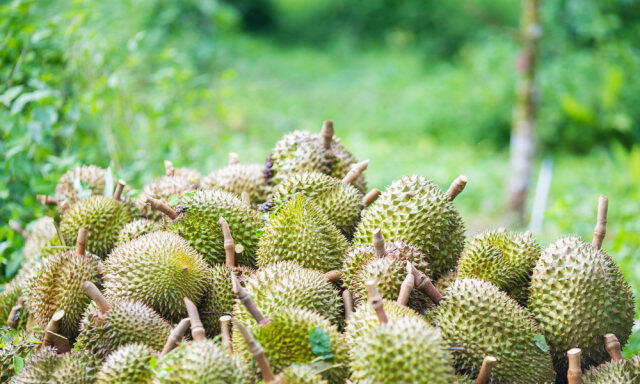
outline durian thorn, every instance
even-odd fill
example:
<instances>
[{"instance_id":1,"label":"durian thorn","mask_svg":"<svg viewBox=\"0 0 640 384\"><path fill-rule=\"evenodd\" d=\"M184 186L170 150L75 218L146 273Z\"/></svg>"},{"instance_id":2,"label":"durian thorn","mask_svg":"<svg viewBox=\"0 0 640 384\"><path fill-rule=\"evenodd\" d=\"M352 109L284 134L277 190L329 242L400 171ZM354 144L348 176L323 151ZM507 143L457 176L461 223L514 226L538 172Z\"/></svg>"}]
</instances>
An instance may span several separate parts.
<instances>
[{"instance_id":1,"label":"durian thorn","mask_svg":"<svg viewBox=\"0 0 640 384\"><path fill-rule=\"evenodd\" d=\"M351 293L348 289L345 289L342 294L343 301L344 305L345 315L345 321L349 321L353 315L353 301Z\"/></svg>"},{"instance_id":2,"label":"durian thorn","mask_svg":"<svg viewBox=\"0 0 640 384\"><path fill-rule=\"evenodd\" d=\"M107 300L95 284L89 281L85 281L82 286L83 291L85 294L87 296L95 302L102 314L106 314L112 307L113 305L107 301Z\"/></svg>"},{"instance_id":3,"label":"durian thorn","mask_svg":"<svg viewBox=\"0 0 640 384\"><path fill-rule=\"evenodd\" d=\"M499 227L498 227L496 231L499 233L506 233L507 229L505 227L501 226Z\"/></svg>"},{"instance_id":4,"label":"durian thorn","mask_svg":"<svg viewBox=\"0 0 640 384\"><path fill-rule=\"evenodd\" d=\"M241 199L244 204L248 206L251 206L251 201L249 193L246 191L242 191L241 194Z\"/></svg>"},{"instance_id":5,"label":"durian thorn","mask_svg":"<svg viewBox=\"0 0 640 384\"><path fill-rule=\"evenodd\" d=\"M113 196L113 200L118 201L120 201L121 200L123 191L125 186L126 186L126 182L123 180L119 180L117 185L116 186Z\"/></svg>"},{"instance_id":6,"label":"durian thorn","mask_svg":"<svg viewBox=\"0 0 640 384\"><path fill-rule=\"evenodd\" d=\"M363 203L364 207L367 207L377 200L381 193L380 189L374 188L366 194L363 198Z\"/></svg>"},{"instance_id":7,"label":"durian thorn","mask_svg":"<svg viewBox=\"0 0 640 384\"><path fill-rule=\"evenodd\" d=\"M220 217L218 223L221 228L224 240L223 245L225 252L225 265L230 268L234 268L236 264L235 263L235 243L233 238L228 224L224 217Z\"/></svg>"},{"instance_id":8,"label":"durian thorn","mask_svg":"<svg viewBox=\"0 0 640 384\"><path fill-rule=\"evenodd\" d=\"M397 299L397 303L406 306L409 300L410 295L415 285L415 277L413 273L412 266L411 262L407 262L407 274L404 280L401 285L400 291Z\"/></svg>"},{"instance_id":9,"label":"durian thorn","mask_svg":"<svg viewBox=\"0 0 640 384\"><path fill-rule=\"evenodd\" d=\"M69 341L66 337L57 333L47 330L46 329L41 346L49 346L55 348L59 354L63 354L69 352L71 348Z\"/></svg>"},{"instance_id":10,"label":"durian thorn","mask_svg":"<svg viewBox=\"0 0 640 384\"><path fill-rule=\"evenodd\" d=\"M242 286L238 281L234 271L231 271L231 275L233 290L237 298L245 307L250 314L256 321L259 325L265 325L269 323L269 321L256 306L248 292Z\"/></svg>"},{"instance_id":11,"label":"durian thorn","mask_svg":"<svg viewBox=\"0 0 640 384\"><path fill-rule=\"evenodd\" d=\"M439 305L442 300L442 294L438 291L429 277L421 271L420 271L412 265L412 269L415 279L415 289L427 295L436 306Z\"/></svg>"},{"instance_id":12,"label":"durian thorn","mask_svg":"<svg viewBox=\"0 0 640 384\"><path fill-rule=\"evenodd\" d=\"M18 325L20 316L20 312L24 307L24 298L21 296L18 300L15 306L12 307L8 317L7 320L7 326L11 329L16 329Z\"/></svg>"},{"instance_id":13,"label":"durian thorn","mask_svg":"<svg viewBox=\"0 0 640 384\"><path fill-rule=\"evenodd\" d=\"M97 264L97 268L98 272L101 276L104 276L105 270L104 263L101 261L100 260Z\"/></svg>"},{"instance_id":14,"label":"durian thorn","mask_svg":"<svg viewBox=\"0 0 640 384\"><path fill-rule=\"evenodd\" d=\"M334 131L333 121L329 120L324 121L321 129L320 134L322 145L325 150L329 150L333 141Z\"/></svg>"},{"instance_id":15,"label":"durian thorn","mask_svg":"<svg viewBox=\"0 0 640 384\"><path fill-rule=\"evenodd\" d=\"M172 208L166 203L162 201L147 195L146 198L147 203L155 210L159 211L166 215L172 220L178 219L179 214Z\"/></svg>"},{"instance_id":16,"label":"durian thorn","mask_svg":"<svg viewBox=\"0 0 640 384\"><path fill-rule=\"evenodd\" d=\"M581 359L581 348L571 348L567 353L569 367L567 373L568 384L581 384L582 380Z\"/></svg>"},{"instance_id":17,"label":"durian thorn","mask_svg":"<svg viewBox=\"0 0 640 384\"><path fill-rule=\"evenodd\" d=\"M373 232L373 244L376 255L379 258L383 258L386 253L385 244L385 240L383 236L380 228L376 228Z\"/></svg>"},{"instance_id":18,"label":"durian thorn","mask_svg":"<svg viewBox=\"0 0 640 384\"><path fill-rule=\"evenodd\" d=\"M82 256L84 257L86 254L86 250L88 238L88 227L81 227L78 232L76 251L77 255Z\"/></svg>"},{"instance_id":19,"label":"durian thorn","mask_svg":"<svg viewBox=\"0 0 640 384\"><path fill-rule=\"evenodd\" d=\"M594 233L592 242L592 246L597 249L600 249L604 240L606 233L607 216L608 206L608 197L602 194L599 198L598 203L597 220L596 225L594 229Z\"/></svg>"},{"instance_id":20,"label":"durian thorn","mask_svg":"<svg viewBox=\"0 0 640 384\"><path fill-rule=\"evenodd\" d=\"M183 338L190 324L190 318L183 318L173 329L170 333L164 346L161 353L161 357L165 356L172 350L178 346L180 342Z\"/></svg>"},{"instance_id":21,"label":"durian thorn","mask_svg":"<svg viewBox=\"0 0 640 384\"><path fill-rule=\"evenodd\" d=\"M29 236L29 232L20 225L20 223L14 220L10 220L9 223L10 228L15 232L22 236L22 237L26 238Z\"/></svg>"},{"instance_id":22,"label":"durian thorn","mask_svg":"<svg viewBox=\"0 0 640 384\"><path fill-rule=\"evenodd\" d=\"M611 360L615 362L623 360L621 352L621 345L615 334L609 333L604 336L605 346L606 351L609 353Z\"/></svg>"},{"instance_id":23,"label":"durian thorn","mask_svg":"<svg viewBox=\"0 0 640 384\"><path fill-rule=\"evenodd\" d=\"M235 165L240 163L239 157L237 153L231 152L229 152L228 159L228 165Z\"/></svg>"},{"instance_id":24,"label":"durian thorn","mask_svg":"<svg viewBox=\"0 0 640 384\"><path fill-rule=\"evenodd\" d=\"M201 341L206 339L205 331L196 306L188 297L184 297L184 302L189 316L190 322L190 326L192 337L195 341Z\"/></svg>"},{"instance_id":25,"label":"durian thorn","mask_svg":"<svg viewBox=\"0 0 640 384\"><path fill-rule=\"evenodd\" d=\"M231 316L227 315L223 315L225 316L221 316L219 320L221 329L222 343L226 345L229 353L233 355L233 349L230 332Z\"/></svg>"},{"instance_id":26,"label":"durian thorn","mask_svg":"<svg viewBox=\"0 0 640 384\"><path fill-rule=\"evenodd\" d=\"M261 373L263 381L266 383L271 383L275 382L276 378L270 365L266 357L263 347L255 338L248 328L234 318L233 323L240 332L247 345L249 351L255 360Z\"/></svg>"},{"instance_id":27,"label":"durian thorn","mask_svg":"<svg viewBox=\"0 0 640 384\"><path fill-rule=\"evenodd\" d=\"M350 169L347 173L342 180L342 184L349 185L355 181L367 168L370 160L365 160L365 161L352 165Z\"/></svg>"},{"instance_id":28,"label":"durian thorn","mask_svg":"<svg viewBox=\"0 0 640 384\"><path fill-rule=\"evenodd\" d=\"M474 384L484 384L488 383L491 373L491 372L497 361L496 357L490 356L486 356L483 361L481 368L477 377Z\"/></svg>"},{"instance_id":29,"label":"durian thorn","mask_svg":"<svg viewBox=\"0 0 640 384\"><path fill-rule=\"evenodd\" d=\"M324 277L328 280L333 283L337 282L342 278L343 272L340 270L334 270L324 273Z\"/></svg>"},{"instance_id":30,"label":"durian thorn","mask_svg":"<svg viewBox=\"0 0 640 384\"><path fill-rule=\"evenodd\" d=\"M453 181L446 193L446 196L452 201L463 191L468 181L467 177L463 175L460 175Z\"/></svg>"},{"instance_id":31,"label":"durian thorn","mask_svg":"<svg viewBox=\"0 0 640 384\"><path fill-rule=\"evenodd\" d=\"M36 197L39 202L44 205L52 205L56 206L60 204L60 199L51 196L45 195L37 195Z\"/></svg>"},{"instance_id":32,"label":"durian thorn","mask_svg":"<svg viewBox=\"0 0 640 384\"><path fill-rule=\"evenodd\" d=\"M175 169L171 161L167 160L164 160L165 174L167 176L174 176L175 174Z\"/></svg>"},{"instance_id":33,"label":"durian thorn","mask_svg":"<svg viewBox=\"0 0 640 384\"><path fill-rule=\"evenodd\" d=\"M376 313L378 319L381 324L384 324L388 322L388 318L386 313L384 309L384 303L379 293L375 280L367 280L366 284L368 295L368 300L371 305Z\"/></svg>"}]
</instances>

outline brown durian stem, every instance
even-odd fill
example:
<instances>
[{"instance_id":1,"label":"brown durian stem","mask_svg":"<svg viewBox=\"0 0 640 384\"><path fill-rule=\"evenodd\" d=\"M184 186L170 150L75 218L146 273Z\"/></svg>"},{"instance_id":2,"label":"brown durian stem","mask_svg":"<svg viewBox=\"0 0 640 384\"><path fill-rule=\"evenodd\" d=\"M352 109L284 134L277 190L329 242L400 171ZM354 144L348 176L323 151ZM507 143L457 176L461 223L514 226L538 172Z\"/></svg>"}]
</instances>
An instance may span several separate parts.
<instances>
[{"instance_id":1,"label":"brown durian stem","mask_svg":"<svg viewBox=\"0 0 640 384\"><path fill-rule=\"evenodd\" d=\"M250 314L256 321L259 325L265 325L269 323L269 321L261 312L256 306L252 299L246 290L242 286L238 281L235 272L231 271L231 275L233 290L234 293L238 299L245 307Z\"/></svg>"},{"instance_id":2,"label":"brown durian stem","mask_svg":"<svg viewBox=\"0 0 640 384\"><path fill-rule=\"evenodd\" d=\"M59 324L61 320L65 314L65 310L59 310L55 312L45 328L45 332L41 346L41 347L48 346L53 347L57 349L59 353L66 353L71 349L70 344L67 338L57 333L59 328Z\"/></svg>"},{"instance_id":3,"label":"brown durian stem","mask_svg":"<svg viewBox=\"0 0 640 384\"><path fill-rule=\"evenodd\" d=\"M241 199L244 204L248 206L251 206L251 201L249 193L247 191L243 191L242 193L241 191Z\"/></svg>"},{"instance_id":4,"label":"brown durian stem","mask_svg":"<svg viewBox=\"0 0 640 384\"><path fill-rule=\"evenodd\" d=\"M320 136L323 147L325 150L329 150L333 141L334 131L333 121L328 120L323 122L323 125L321 129Z\"/></svg>"},{"instance_id":5,"label":"brown durian stem","mask_svg":"<svg viewBox=\"0 0 640 384\"><path fill-rule=\"evenodd\" d=\"M112 308L112 304L107 301L107 300L95 284L89 281L84 281L82 288L84 293L95 302L98 307L103 314L105 314Z\"/></svg>"},{"instance_id":6,"label":"brown durian stem","mask_svg":"<svg viewBox=\"0 0 640 384\"><path fill-rule=\"evenodd\" d=\"M373 233L373 245L376 255L378 258L382 258L386 254L385 241L380 228L376 228Z\"/></svg>"},{"instance_id":7,"label":"brown durian stem","mask_svg":"<svg viewBox=\"0 0 640 384\"><path fill-rule=\"evenodd\" d=\"M190 318L184 318L178 323L170 333L164 346L161 353L161 357L165 356L172 350L178 346L180 342L183 338L190 324Z\"/></svg>"},{"instance_id":8,"label":"brown durian stem","mask_svg":"<svg viewBox=\"0 0 640 384\"><path fill-rule=\"evenodd\" d=\"M328 280L333 283L337 282L342 278L343 272L340 270L334 270L324 273L324 277Z\"/></svg>"},{"instance_id":9,"label":"brown durian stem","mask_svg":"<svg viewBox=\"0 0 640 384\"><path fill-rule=\"evenodd\" d=\"M88 234L88 229L87 227L83 227L79 229L77 239L77 244L76 251L77 255L81 256L85 256L86 255L86 251Z\"/></svg>"},{"instance_id":10,"label":"brown durian stem","mask_svg":"<svg viewBox=\"0 0 640 384\"><path fill-rule=\"evenodd\" d=\"M123 191L125 186L126 186L126 182L122 180L119 180L117 185L116 186L113 196L113 200L118 201L120 201L121 200Z\"/></svg>"},{"instance_id":11,"label":"brown durian stem","mask_svg":"<svg viewBox=\"0 0 640 384\"><path fill-rule=\"evenodd\" d=\"M598 203L597 220L596 225L594 229L594 233L592 242L592 246L597 249L600 249L604 240L606 233L607 216L608 206L608 200L607 196L603 195L599 197Z\"/></svg>"},{"instance_id":12,"label":"brown durian stem","mask_svg":"<svg viewBox=\"0 0 640 384\"><path fill-rule=\"evenodd\" d=\"M412 269L415 279L415 288L429 297L436 306L439 305L442 300L442 296L440 292L436 288L430 278L413 266L412 265Z\"/></svg>"},{"instance_id":13,"label":"brown durian stem","mask_svg":"<svg viewBox=\"0 0 640 384\"><path fill-rule=\"evenodd\" d=\"M228 156L228 165L235 165L240 163L239 157L237 153L231 152L230 152Z\"/></svg>"},{"instance_id":14,"label":"brown durian stem","mask_svg":"<svg viewBox=\"0 0 640 384\"><path fill-rule=\"evenodd\" d=\"M57 198L51 196L45 195L37 195L36 197L39 202L44 205L54 205L56 206L60 204L60 200Z\"/></svg>"},{"instance_id":15,"label":"brown durian stem","mask_svg":"<svg viewBox=\"0 0 640 384\"><path fill-rule=\"evenodd\" d=\"M7 326L11 329L16 329L18 325L19 322L20 312L24 307L24 298L20 297L14 307L12 307L7 319Z\"/></svg>"},{"instance_id":16,"label":"brown durian stem","mask_svg":"<svg viewBox=\"0 0 640 384\"><path fill-rule=\"evenodd\" d=\"M345 315L345 321L349 321L353 315L353 301L351 293L348 289L345 289L342 294L343 301L344 305Z\"/></svg>"},{"instance_id":17,"label":"brown durian stem","mask_svg":"<svg viewBox=\"0 0 640 384\"><path fill-rule=\"evenodd\" d=\"M413 273L412 266L411 262L407 262L406 267L407 265L407 274L404 280L401 285L400 291L397 299L397 303L402 304L400 305L406 306L409 300L410 295L415 285L415 277Z\"/></svg>"},{"instance_id":18,"label":"brown durian stem","mask_svg":"<svg viewBox=\"0 0 640 384\"><path fill-rule=\"evenodd\" d=\"M618 361L622 361L623 359L621 352L621 345L615 334L609 333L604 336L605 346L606 351L609 353L611 360L615 362Z\"/></svg>"},{"instance_id":19,"label":"brown durian stem","mask_svg":"<svg viewBox=\"0 0 640 384\"><path fill-rule=\"evenodd\" d=\"M226 344L228 352L233 355L233 347L231 339L230 327L231 321L231 316L225 315L220 317L219 321L220 321L222 341L223 344Z\"/></svg>"},{"instance_id":20,"label":"brown durian stem","mask_svg":"<svg viewBox=\"0 0 640 384\"><path fill-rule=\"evenodd\" d=\"M446 195L449 199L450 200L454 200L464 189L468 181L467 177L463 175L460 175L453 181L446 193Z\"/></svg>"},{"instance_id":21,"label":"brown durian stem","mask_svg":"<svg viewBox=\"0 0 640 384\"><path fill-rule=\"evenodd\" d=\"M383 300L378 291L375 280L367 280L366 284L368 295L368 300L371 305L376 313L378 319L381 324L384 324L388 322L388 318L386 313L384 309L384 304Z\"/></svg>"},{"instance_id":22,"label":"brown durian stem","mask_svg":"<svg viewBox=\"0 0 640 384\"><path fill-rule=\"evenodd\" d=\"M367 207L375 201L377 200L381 193L380 189L374 188L366 194L363 198L363 201L364 207Z\"/></svg>"},{"instance_id":23,"label":"brown durian stem","mask_svg":"<svg viewBox=\"0 0 640 384\"><path fill-rule=\"evenodd\" d=\"M490 376L491 372L497 361L496 357L490 356L486 356L483 361L480 371L475 381L475 384L484 384L488 383Z\"/></svg>"},{"instance_id":24,"label":"brown durian stem","mask_svg":"<svg viewBox=\"0 0 640 384\"><path fill-rule=\"evenodd\" d=\"M355 181L364 171L368 166L370 160L365 160L365 161L352 165L350 169L347 173L342 180L342 184L349 185Z\"/></svg>"},{"instance_id":25,"label":"brown durian stem","mask_svg":"<svg viewBox=\"0 0 640 384\"><path fill-rule=\"evenodd\" d=\"M567 374L568 384L582 384L581 357L581 348L574 348L567 351L567 355L569 364Z\"/></svg>"},{"instance_id":26,"label":"brown durian stem","mask_svg":"<svg viewBox=\"0 0 640 384\"><path fill-rule=\"evenodd\" d=\"M265 354L264 349L247 328L240 322L234 319L234 324L239 330L247 345L249 351L257 363L263 379L265 383L271 383L275 382L276 378Z\"/></svg>"},{"instance_id":27,"label":"brown durian stem","mask_svg":"<svg viewBox=\"0 0 640 384\"><path fill-rule=\"evenodd\" d=\"M14 220L10 220L9 223L10 228L17 233L23 237L26 238L29 236L29 232L22 227L18 222Z\"/></svg>"},{"instance_id":28,"label":"brown durian stem","mask_svg":"<svg viewBox=\"0 0 640 384\"><path fill-rule=\"evenodd\" d=\"M223 245L225 252L225 265L228 267L233 269L235 266L235 243L231 234L228 224L224 218L220 216L218 223L220 225L223 235L224 240Z\"/></svg>"},{"instance_id":29,"label":"brown durian stem","mask_svg":"<svg viewBox=\"0 0 640 384\"><path fill-rule=\"evenodd\" d=\"M172 220L178 219L179 214L172 208L166 203L160 200L154 198L148 195L146 198L147 201L153 209L161 212L167 216Z\"/></svg>"},{"instance_id":30,"label":"brown durian stem","mask_svg":"<svg viewBox=\"0 0 640 384\"><path fill-rule=\"evenodd\" d=\"M174 176L175 174L175 169L171 161L167 160L164 160L165 174L167 176Z\"/></svg>"},{"instance_id":31,"label":"brown durian stem","mask_svg":"<svg viewBox=\"0 0 640 384\"><path fill-rule=\"evenodd\" d=\"M184 297L184 301L189 317L190 321L190 325L192 337L195 341L199 341L206 340L206 336L205 331L196 306L188 297Z\"/></svg>"}]
</instances>

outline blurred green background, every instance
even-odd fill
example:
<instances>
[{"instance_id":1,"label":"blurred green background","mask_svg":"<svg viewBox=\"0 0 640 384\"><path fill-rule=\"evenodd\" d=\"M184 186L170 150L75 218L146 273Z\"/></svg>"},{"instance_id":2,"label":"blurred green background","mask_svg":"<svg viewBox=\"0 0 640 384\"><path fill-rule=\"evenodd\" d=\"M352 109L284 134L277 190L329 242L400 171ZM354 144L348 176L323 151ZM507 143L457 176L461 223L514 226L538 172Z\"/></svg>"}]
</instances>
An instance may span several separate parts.
<instances>
[{"instance_id":1,"label":"blurred green background","mask_svg":"<svg viewBox=\"0 0 640 384\"><path fill-rule=\"evenodd\" d=\"M171 159L176 166L189 165L205 173L226 164L228 151L236 151L244 162L263 162L272 145L285 133L295 129L319 130L324 119L335 120L336 132L359 159L372 159L367 174L370 187L383 188L393 180L410 173L426 175L445 187L461 172L470 177L468 188L456 201L471 233L502 225L509 158L508 150L514 94L520 3L512 0L227 0L141 0L133 1L59 0L48 5L34 0L0 1L0 225L0 282L9 279L20 265L22 239L5 225L12 218L26 224L46 211L35 199L36 194L51 194L60 175L74 165L91 163L110 168L136 189L163 173L163 159ZM542 229L535 234L543 245L572 232L591 238L598 195L607 194L610 199L608 235L604 247L617 261L640 297L640 50L640 3L632 0L558 0L543 2L541 13L544 26L539 73L540 99L537 159L553 159L553 178ZM640 332L636 331L625 352L640 352Z\"/></svg>"}]
</instances>

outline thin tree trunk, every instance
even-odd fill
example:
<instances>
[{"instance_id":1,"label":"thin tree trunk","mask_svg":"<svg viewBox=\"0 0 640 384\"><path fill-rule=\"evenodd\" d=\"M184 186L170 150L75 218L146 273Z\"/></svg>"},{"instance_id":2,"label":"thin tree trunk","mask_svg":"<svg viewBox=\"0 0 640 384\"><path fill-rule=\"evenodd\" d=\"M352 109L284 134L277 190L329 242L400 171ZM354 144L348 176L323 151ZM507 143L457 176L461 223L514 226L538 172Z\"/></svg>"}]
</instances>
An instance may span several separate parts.
<instances>
[{"instance_id":1,"label":"thin tree trunk","mask_svg":"<svg viewBox=\"0 0 640 384\"><path fill-rule=\"evenodd\" d=\"M538 100L538 94L536 86L536 72L539 52L538 43L542 33L539 17L539 10L540 0L522 0L521 27L522 51L519 56L517 64L517 70L516 101L514 106L510 150L511 173L508 189L507 212L511 219L521 224L525 222L525 205L531 180L532 171L536 150L536 123Z\"/></svg>"}]
</instances>

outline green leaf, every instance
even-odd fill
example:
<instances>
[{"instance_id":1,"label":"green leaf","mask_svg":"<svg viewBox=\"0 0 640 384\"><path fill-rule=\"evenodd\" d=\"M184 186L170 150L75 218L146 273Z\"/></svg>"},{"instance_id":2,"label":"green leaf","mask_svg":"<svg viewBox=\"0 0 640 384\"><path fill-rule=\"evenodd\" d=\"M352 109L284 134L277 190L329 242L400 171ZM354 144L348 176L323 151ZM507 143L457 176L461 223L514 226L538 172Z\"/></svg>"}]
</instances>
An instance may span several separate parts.
<instances>
[{"instance_id":1,"label":"green leaf","mask_svg":"<svg viewBox=\"0 0 640 384\"><path fill-rule=\"evenodd\" d=\"M534 337L534 341L536 345L540 350L544 352L548 352L549 351L549 347L546 341L544 336L541 334L539 334Z\"/></svg>"},{"instance_id":2,"label":"green leaf","mask_svg":"<svg viewBox=\"0 0 640 384\"><path fill-rule=\"evenodd\" d=\"M175 206L175 205L179 204L180 200L180 199L177 194L173 194L169 196L168 200L168 204L171 206Z\"/></svg>"},{"instance_id":3,"label":"green leaf","mask_svg":"<svg viewBox=\"0 0 640 384\"><path fill-rule=\"evenodd\" d=\"M334 355L331 348L331 341L329 335L325 330L320 328L315 327L310 330L309 337L309 343L312 351L314 355L324 360L331 359Z\"/></svg>"},{"instance_id":4,"label":"green leaf","mask_svg":"<svg viewBox=\"0 0 640 384\"><path fill-rule=\"evenodd\" d=\"M14 355L13 357L13 361L14 373L16 376L21 370L24 366L24 358L20 357L22 356Z\"/></svg>"}]
</instances>

